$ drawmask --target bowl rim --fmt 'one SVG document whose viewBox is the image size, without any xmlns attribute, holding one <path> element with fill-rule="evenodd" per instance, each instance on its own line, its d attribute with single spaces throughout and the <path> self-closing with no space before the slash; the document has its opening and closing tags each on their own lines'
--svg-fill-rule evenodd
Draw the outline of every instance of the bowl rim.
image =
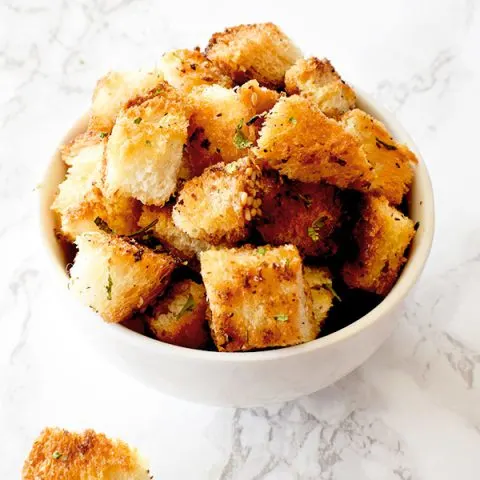
<svg viewBox="0 0 480 480">
<path fill-rule="evenodd" d="M 327 335 L 302 344 L 261 351 L 229 352 L 207 351 L 177 346 L 156 340 L 131 330 L 121 324 L 111 324 L 101 321 L 97 328 L 108 327 L 113 341 L 117 339 L 134 347 L 151 349 L 155 353 L 195 360 L 233 363 L 256 362 L 260 361 L 265 362 L 296 356 L 304 355 L 318 349 L 326 348 L 356 336 L 370 327 L 383 317 L 394 311 L 414 286 L 424 268 L 432 246 L 435 226 L 434 199 L 430 177 L 424 161 L 414 141 L 393 114 L 358 87 L 354 87 L 357 97 L 357 104 L 373 116 L 381 120 L 400 142 L 405 143 L 417 155 L 418 161 L 415 173 L 415 182 L 418 182 L 417 190 L 421 192 L 423 213 L 423 218 L 415 239 L 415 248 L 410 254 L 401 274 L 393 288 L 381 302 L 367 314 L 341 329 Z M 39 191 L 39 226 L 44 250 L 52 263 L 56 263 L 56 277 L 64 280 L 68 279 L 64 266 L 60 264 L 51 244 L 48 240 L 54 233 L 43 219 L 48 209 L 48 215 L 53 215 L 45 191 L 42 187 Z M 68 130 L 48 163 L 44 173 L 42 185 L 46 185 L 49 181 L 50 171 L 57 160 L 60 147 L 71 139 L 74 131 L 81 131 L 79 127 L 87 123 L 88 113 L 84 113 Z M 77 300 L 76 304 L 88 314 L 99 320 L 99 316 Z M 70 297 L 75 297 L 70 293 Z"/>
</svg>

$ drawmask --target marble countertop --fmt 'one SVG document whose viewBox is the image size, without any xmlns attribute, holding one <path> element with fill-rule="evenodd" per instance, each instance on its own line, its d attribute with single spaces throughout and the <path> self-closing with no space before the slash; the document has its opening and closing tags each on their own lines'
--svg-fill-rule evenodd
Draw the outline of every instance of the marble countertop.
<svg viewBox="0 0 480 480">
<path fill-rule="evenodd" d="M 480 72 L 480 2 L 476 0 L 407 1 L 279 2 L 160 2 L 137 0 L 108 1 L 0 0 L 0 422 L 0 479 L 16 479 L 33 439 L 46 424 L 78 429 L 89 427 L 123 438 L 140 449 L 149 459 L 157 479 L 253 479 L 424 480 L 478 479 L 480 475 L 480 207 L 473 195 L 479 186 L 480 166 L 477 150 Z M 316 394 L 286 404 L 254 409 L 220 409 L 191 404 L 161 396 L 103 362 L 84 340 L 73 338 L 62 320 L 68 315 L 44 268 L 36 222 L 37 210 L 35 188 L 58 139 L 81 112 L 85 111 L 96 79 L 108 70 L 154 64 L 164 50 L 205 44 L 211 33 L 231 24 L 270 20 L 276 22 L 309 54 L 329 57 L 345 79 L 371 92 L 395 113 L 417 141 L 431 173 L 436 198 L 437 228 L 433 251 L 423 277 L 405 305 L 405 313 L 393 336 L 365 365 L 336 384 Z"/>
</svg>

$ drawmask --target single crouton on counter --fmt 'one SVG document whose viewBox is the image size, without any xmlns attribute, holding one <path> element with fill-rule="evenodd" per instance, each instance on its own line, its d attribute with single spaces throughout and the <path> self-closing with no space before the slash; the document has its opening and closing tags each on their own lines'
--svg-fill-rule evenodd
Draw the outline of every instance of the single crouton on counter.
<svg viewBox="0 0 480 480">
<path fill-rule="evenodd" d="M 146 227 L 156 221 L 151 232 L 173 256 L 177 257 L 183 260 L 189 260 L 193 258 L 200 252 L 211 247 L 208 243 L 191 237 L 174 225 L 172 217 L 172 205 L 166 205 L 162 207 L 143 206 L 141 215 L 138 223 L 140 227 Z"/>
<path fill-rule="evenodd" d="M 131 100 L 139 96 L 145 95 L 163 81 L 163 75 L 160 70 L 156 69 L 150 70 L 143 70 L 124 72 L 110 72 L 99 80 L 93 94 L 91 113 L 88 130 L 91 130 L 106 134 L 110 133 L 115 122 L 117 116 L 124 106 Z"/>
<path fill-rule="evenodd" d="M 217 84 L 229 88 L 234 85 L 230 77 L 224 73 L 202 53 L 197 49 L 193 50 L 183 49 L 166 52 L 161 58 L 158 67 L 163 72 L 164 80 L 174 87 L 187 92 L 200 85 L 206 85 Z"/>
<path fill-rule="evenodd" d="M 146 96 L 137 98 L 129 103 L 125 109 L 118 116 L 107 144 L 106 186 L 109 193 L 119 192 L 138 199 L 144 204 L 162 206 L 166 203 L 175 190 L 182 161 L 183 147 L 187 139 L 187 133 L 189 113 L 188 105 L 183 97 L 177 93 L 177 90 L 163 82 Z"/>
<path fill-rule="evenodd" d="M 23 467 L 22 480 L 153 480 L 146 464 L 135 449 L 130 448 L 126 443 L 120 440 L 111 440 L 103 434 L 98 434 L 91 430 L 87 430 L 82 433 L 75 433 L 57 428 L 46 428 L 35 441 Z"/>
<path fill-rule="evenodd" d="M 290 244 L 281 247 L 273 248 L 269 246 L 254 247 L 244 246 L 240 248 L 210 250 L 200 253 L 201 273 L 206 289 L 211 311 L 210 327 L 215 344 L 220 351 L 242 351 L 299 344 L 314 339 L 318 332 L 309 307 L 302 270 L 302 262 L 297 249 Z"/>
<path fill-rule="evenodd" d="M 174 260 L 170 256 L 163 253 L 158 253 L 138 244 L 133 239 L 122 237 L 116 237 L 110 234 L 93 232 L 79 235 L 76 239 L 76 244 L 78 251 L 70 271 L 70 289 L 76 293 L 82 301 L 96 311 L 108 322 L 117 323 L 125 320 L 137 311 L 142 311 L 153 299 L 164 291 L 175 265 Z"/>
<path fill-rule="evenodd" d="M 414 174 L 414 166 L 417 162 L 416 157 L 407 147 L 396 142 L 390 135 L 383 124 L 362 110 L 356 109 L 345 114 L 342 119 L 345 129 L 357 138 L 369 162 L 373 168 L 371 186 L 371 191 L 384 196 L 394 205 L 400 204 L 403 197 L 410 189 Z"/>
<path fill-rule="evenodd" d="M 189 348 L 203 348 L 209 341 L 208 325 L 206 321 L 206 311 L 208 307 L 204 286 L 188 279 L 172 284 L 166 292 L 153 306 L 151 314 L 145 316 L 148 328 L 158 340 L 168 343 Z"/>
<path fill-rule="evenodd" d="M 233 78 L 235 82 L 241 84 L 253 78 L 263 85 L 274 89 L 283 87 L 285 71 L 301 56 L 301 52 L 285 34 L 275 25 L 271 23 L 255 24 L 241 25 L 227 29 L 223 32 L 214 34 L 209 41 L 206 51 L 208 58 L 218 65 Z"/>
<path fill-rule="evenodd" d="M 332 286 L 332 277 L 330 271 L 325 267 L 318 267 L 306 266 L 304 269 L 304 278 L 306 289 L 309 294 L 311 301 L 311 307 L 315 325 L 318 335 L 324 322 L 327 318 L 328 312 L 332 306 L 334 297 L 338 298 Z"/>
<path fill-rule="evenodd" d="M 414 222 L 389 204 L 386 198 L 367 195 L 364 200 L 359 221 L 354 230 L 354 237 L 358 245 L 359 253 L 355 262 L 345 264 L 343 268 L 343 277 L 346 284 L 352 288 L 358 288 L 386 296 L 392 288 L 396 281 L 402 266 L 406 261 L 404 254 L 415 234 Z"/>
<path fill-rule="evenodd" d="M 342 210 L 342 205 L 336 188 L 330 185 L 316 184 L 297 182 L 286 182 L 272 175 L 264 175 L 261 181 L 262 199 L 261 207 L 263 214 L 262 218 L 257 227 L 265 242 L 274 245 L 280 245 L 288 243 L 296 245 L 302 255 L 331 255 L 337 251 L 337 246 L 331 235 L 340 225 Z"/>
<path fill-rule="evenodd" d="M 299 59 L 286 73 L 285 78 L 286 90 L 289 95 L 298 94 L 306 97 L 313 103 L 328 117 L 338 118 L 347 111 L 355 107 L 356 99 L 356 95 L 352 88 L 343 81 L 331 64 L 329 60 L 325 59 L 321 60 L 315 57 L 311 57 L 307 59 Z"/>
<path fill-rule="evenodd" d="M 318 182 L 323 181 L 341 188 L 368 189 L 371 176 L 370 167 L 357 139 L 351 134 L 345 131 L 341 124 L 327 117 L 307 99 L 297 95 L 281 98 L 266 116 L 255 151 L 256 156 L 272 168 L 291 179 L 307 182 Z"/>
<path fill-rule="evenodd" d="M 87 144 L 81 148 L 79 142 L 69 151 L 68 158 L 72 165 L 67 172 L 65 180 L 60 184 L 58 193 L 51 207 L 59 217 L 60 223 L 60 233 L 68 240 L 73 242 L 78 235 L 85 232 L 98 231 L 96 220 L 100 217 L 116 234 L 129 234 L 137 230 L 137 223 L 140 213 L 140 205 L 138 201 L 128 196 L 115 192 L 111 197 L 106 197 L 103 192 L 104 153 L 106 141 L 96 134 L 94 139 L 90 138 Z"/>
<path fill-rule="evenodd" d="M 224 244 L 233 244 L 247 237 L 252 220 L 261 215 L 258 187 L 261 172 L 257 165 L 247 157 L 226 165 L 222 163 L 210 167 L 200 176 L 187 181 L 180 192 L 172 214 L 173 220 L 176 226 L 191 237 L 207 242 L 213 245 Z"/>
</svg>

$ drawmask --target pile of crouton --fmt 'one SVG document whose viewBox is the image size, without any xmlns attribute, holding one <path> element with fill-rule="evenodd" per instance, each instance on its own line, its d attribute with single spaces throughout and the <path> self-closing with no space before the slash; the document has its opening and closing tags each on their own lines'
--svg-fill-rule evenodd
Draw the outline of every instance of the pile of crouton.
<svg viewBox="0 0 480 480">
<path fill-rule="evenodd" d="M 133 72 L 111 72 L 99 81 L 94 92 L 88 129 L 62 149 L 62 158 L 68 169 L 52 207 L 58 218 L 58 234 L 78 249 L 70 271 L 71 289 L 107 322 L 123 323 L 158 340 L 185 347 L 233 352 L 295 345 L 317 338 L 333 304 L 341 301 L 333 285 L 385 295 L 392 289 L 406 260 L 406 252 L 415 234 L 415 226 L 405 213 L 405 197 L 413 181 L 416 157 L 407 147 L 396 142 L 382 123 L 357 107 L 355 91 L 345 83 L 327 59 L 303 58 L 301 52 L 277 26 L 270 23 L 234 26 L 212 36 L 206 49 L 180 50 L 165 53 L 155 69 Z"/>
</svg>

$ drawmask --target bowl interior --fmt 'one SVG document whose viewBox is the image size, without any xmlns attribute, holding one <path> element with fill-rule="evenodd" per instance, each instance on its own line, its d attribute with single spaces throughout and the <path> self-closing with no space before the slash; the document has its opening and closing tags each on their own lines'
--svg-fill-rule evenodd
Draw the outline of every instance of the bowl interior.
<svg viewBox="0 0 480 480">
<path fill-rule="evenodd" d="M 371 98 L 359 89 L 355 89 L 357 93 L 358 106 L 385 124 L 396 140 L 406 144 L 417 155 L 419 162 L 408 200 L 409 217 L 420 224 L 410 250 L 408 260 L 394 288 L 381 303 L 367 314 L 344 328 L 305 344 L 273 350 L 256 352 L 214 352 L 194 350 L 163 343 L 132 331 L 121 325 L 108 325 L 109 332 L 120 340 L 133 343 L 142 348 L 168 349 L 190 357 L 199 357 L 230 361 L 266 360 L 306 352 L 341 340 L 359 332 L 396 307 L 412 287 L 423 269 L 432 244 L 434 228 L 434 208 L 432 188 L 429 176 L 421 155 L 411 138 L 395 118 L 383 108 L 375 103 Z M 53 267 L 65 287 L 68 281 L 64 250 L 55 235 L 57 220 L 50 207 L 54 199 L 59 185 L 65 177 L 66 168 L 61 159 L 60 147 L 87 129 L 88 114 L 84 114 L 66 134 L 48 166 L 40 191 L 40 223 L 42 236 Z M 85 307 L 86 313 L 93 316 L 91 311 Z"/>
</svg>

